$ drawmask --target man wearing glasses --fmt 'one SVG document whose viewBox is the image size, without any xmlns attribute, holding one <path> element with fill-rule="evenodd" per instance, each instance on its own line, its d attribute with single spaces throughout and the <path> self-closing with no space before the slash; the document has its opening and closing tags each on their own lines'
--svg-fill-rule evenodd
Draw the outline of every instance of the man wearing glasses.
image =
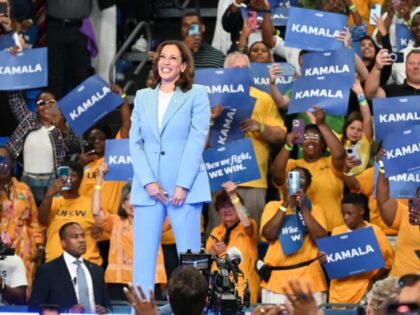
<svg viewBox="0 0 420 315">
<path fill-rule="evenodd" d="M 25 182 L 32 190 L 36 202 L 38 206 L 42 202 L 45 192 L 54 179 L 58 168 L 63 162 L 68 154 L 80 152 L 80 143 L 78 139 L 72 131 L 66 124 L 62 115 L 57 105 L 54 95 L 49 92 L 41 92 L 36 99 L 36 112 L 34 113 L 29 110 L 23 97 L 21 92 L 9 92 L 9 105 L 14 115 L 19 122 L 18 128 L 16 128 L 6 146 L 13 158 L 16 159 L 23 153 L 23 174 L 20 181 Z"/>
</svg>

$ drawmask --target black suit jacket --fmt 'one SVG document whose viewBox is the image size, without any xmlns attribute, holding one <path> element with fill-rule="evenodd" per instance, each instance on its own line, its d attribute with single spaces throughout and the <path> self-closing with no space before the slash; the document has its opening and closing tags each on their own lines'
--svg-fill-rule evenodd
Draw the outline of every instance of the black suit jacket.
<svg viewBox="0 0 420 315">
<path fill-rule="evenodd" d="M 39 312 L 39 306 L 45 304 L 55 304 L 60 306 L 62 312 L 66 312 L 71 307 L 78 303 L 74 285 L 64 259 L 62 255 L 56 259 L 49 262 L 38 267 L 33 284 L 32 294 L 30 296 L 28 309 L 35 312 Z M 104 279 L 103 271 L 101 267 L 86 260 L 84 261 L 91 275 L 93 285 L 95 304 L 110 308 L 110 304 Z"/>
</svg>

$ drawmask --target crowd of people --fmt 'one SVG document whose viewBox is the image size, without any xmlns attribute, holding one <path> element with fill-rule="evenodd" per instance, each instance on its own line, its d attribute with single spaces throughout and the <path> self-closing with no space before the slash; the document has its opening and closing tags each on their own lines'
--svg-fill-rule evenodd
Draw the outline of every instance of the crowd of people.
<svg viewBox="0 0 420 315">
<path fill-rule="evenodd" d="M 317 314 L 322 303 L 367 303 L 366 313 L 379 314 L 390 303 L 420 303 L 420 253 L 420 184 L 409 200 L 392 198 L 390 181 L 382 160 L 386 153 L 375 138 L 373 124 L 375 116 L 372 99 L 414 95 L 420 102 L 420 3 L 416 0 L 320 0 L 311 5 L 299 0 L 301 6 L 348 16 L 348 25 L 336 38 L 348 50 L 360 49 L 354 55 L 355 73 L 346 116 L 330 115 L 316 102 L 310 112 L 289 115 L 293 90 L 280 91 L 275 81 L 285 73 L 277 61 L 287 62 L 293 66 L 296 79 L 302 76 L 303 61 L 310 51 L 286 46 L 284 26 L 273 26 L 273 6 L 268 0 L 246 0 L 219 1 L 219 13 L 213 44 L 206 43 L 204 36 L 210 29 L 196 11 L 186 11 L 179 24 L 179 39 L 162 39 L 156 50 L 148 53 L 152 69 L 144 88 L 137 92 L 132 107 L 120 86 L 110 83 L 111 92 L 122 97 L 120 127 L 116 134 L 106 125 L 100 123 L 90 127 L 82 137 L 77 136 L 60 111 L 58 100 L 92 74 L 92 57 L 98 74 L 107 73 L 115 38 L 105 38 L 101 24 L 114 25 L 116 1 L 94 0 L 63 1 L 46 0 L 44 4 L 46 28 L 39 27 L 37 47 L 48 47 L 49 88 L 37 92 L 34 111 L 30 111 L 28 93 L 18 90 L 1 92 L 2 116 L 13 115 L 17 123 L 0 148 L 0 285 L 1 305 L 26 305 L 35 312 L 47 304 L 56 304 L 61 311 L 105 314 L 112 309 L 112 301 L 127 300 L 138 315 L 159 313 L 154 301 L 168 295 L 173 314 L 201 314 L 209 284 L 195 269 L 178 268 L 180 254 L 190 250 L 196 254 L 202 249 L 212 257 L 211 272 L 220 269 L 217 259 L 228 260 L 228 252 L 240 252 L 241 260 L 236 267 L 241 275 L 230 275 L 239 299 L 249 298 L 251 303 L 275 304 L 256 308 L 253 314 Z M 206 88 L 194 83 L 195 70 L 209 68 L 250 69 L 253 63 L 269 63 L 267 93 L 251 85 L 248 95 L 256 101 L 252 112 L 238 127 L 253 145 L 260 179 L 238 183 L 225 181 L 218 192 L 211 193 L 203 152 L 210 147 L 210 137 L 216 123 L 226 109 L 221 103 L 211 108 Z M 318 249 L 317 241 L 322 238 L 365 229 L 372 229 L 384 261 L 383 267 L 342 278 L 330 279 L 326 272 L 327 255 Z M 105 180 L 110 167 L 105 159 L 106 139 L 127 139 L 134 173 L 132 182 Z M 13 0 L 0 0 L 5 9 L 0 14 L 0 47 L 14 55 L 28 47 L 23 36 L 29 21 L 16 21 L 11 10 Z M 399 64 L 389 56 L 399 50 L 397 28 L 404 25 L 413 39 L 401 50 L 404 60 Z M 85 29 L 89 16 L 96 16 L 94 29 L 100 56 L 92 52 L 92 36 Z M 373 17 L 375 27 L 370 23 L 369 10 L 371 4 L 382 5 L 383 16 Z M 292 129 L 295 118 L 306 122 L 301 135 Z M 289 229 L 293 229 L 299 240 L 290 246 Z M 63 167 L 70 171 L 64 177 L 59 174 Z M 287 8 L 293 1 L 279 1 Z"/>
</svg>

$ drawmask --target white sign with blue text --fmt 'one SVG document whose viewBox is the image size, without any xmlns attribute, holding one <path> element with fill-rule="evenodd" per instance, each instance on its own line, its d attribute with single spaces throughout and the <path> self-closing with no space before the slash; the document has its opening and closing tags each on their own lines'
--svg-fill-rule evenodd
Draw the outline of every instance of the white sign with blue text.
<svg viewBox="0 0 420 315">
<path fill-rule="evenodd" d="M 351 232 L 323 238 L 316 240 L 318 249 L 326 254 L 327 261 L 324 265 L 329 278 L 332 279 L 347 277 L 363 273 L 384 267 L 384 260 L 377 240 L 372 227 L 366 227 Z"/>
<path fill-rule="evenodd" d="M 123 97 L 112 92 L 107 82 L 102 79 L 98 75 L 94 75 L 84 81 L 59 101 L 59 106 L 68 123 L 76 134 L 80 135 L 107 114 L 123 103 Z"/>
<path fill-rule="evenodd" d="M 105 181 L 131 181 L 133 177 L 133 169 L 131 157 L 129 151 L 129 140 L 127 139 L 116 140 L 106 140 L 105 144 L 105 148 L 104 159 L 108 166 L 109 170 L 105 177 Z"/>
<path fill-rule="evenodd" d="M 9 52 L 5 51 L 0 51 L 0 90 L 7 91 L 29 89 L 43 87 L 48 85 L 48 73 L 47 48 L 39 48 L 35 49 L 32 49 L 21 51 L 14 56 Z"/>
<path fill-rule="evenodd" d="M 289 10 L 285 39 L 285 46 L 308 50 L 321 51 L 343 49 L 344 45 L 342 41 L 338 41 L 336 38 L 340 32 L 344 30 L 344 28 L 347 24 L 347 17 L 346 15 L 293 7 L 292 7 Z"/>
<path fill-rule="evenodd" d="M 222 189 L 222 184 L 227 181 L 232 181 L 238 184 L 254 180 L 260 179 L 260 174 L 251 139 L 247 138 L 245 139 L 232 142 L 223 147 L 206 149 L 203 154 L 203 159 L 209 176 L 211 189 L 212 192 L 218 191 Z"/>
</svg>

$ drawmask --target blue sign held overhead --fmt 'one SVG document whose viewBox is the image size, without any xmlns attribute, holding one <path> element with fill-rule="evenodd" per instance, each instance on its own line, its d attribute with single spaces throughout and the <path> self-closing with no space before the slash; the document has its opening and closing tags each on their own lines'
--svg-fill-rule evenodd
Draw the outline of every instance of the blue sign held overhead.
<svg viewBox="0 0 420 315">
<path fill-rule="evenodd" d="M 269 69 L 273 63 L 251 63 L 251 85 L 255 86 L 255 87 L 268 93 L 270 93 L 269 82 Z M 282 71 L 281 75 L 276 78 L 276 85 L 280 92 L 284 94 L 292 88 L 294 79 L 295 70 L 292 64 L 286 63 L 275 63 L 279 65 Z"/>
<path fill-rule="evenodd" d="M 329 278 L 332 279 L 347 277 L 363 273 L 384 267 L 384 259 L 372 227 L 366 227 L 351 232 L 323 238 L 316 240 L 317 245 L 319 250 L 327 254 L 327 261 L 324 265 Z"/>
<path fill-rule="evenodd" d="M 0 51 L 0 90 L 8 91 L 29 89 L 43 87 L 48 85 L 48 71 L 47 52 L 47 48 L 37 48 L 18 52 L 16 56 L 11 55 L 10 52 L 4 51 Z"/>
<path fill-rule="evenodd" d="M 341 30 L 342 32 L 347 24 L 347 17 L 346 15 L 293 7 L 292 7 L 289 10 L 288 20 L 286 29 L 285 42 L 285 46 L 308 50 L 321 51 L 343 49 L 344 47 L 344 42 L 336 40 L 336 38 Z"/>
<path fill-rule="evenodd" d="M 248 104 L 249 92 L 249 86 L 250 76 L 249 69 L 230 68 L 228 69 L 202 69 L 196 70 L 194 80 L 198 84 L 204 85 L 207 89 L 211 107 L 221 104 L 226 108 L 237 107 L 242 104 Z"/>
<path fill-rule="evenodd" d="M 407 25 L 399 23 L 397 23 L 396 26 L 396 31 L 395 29 L 396 35 L 397 51 L 399 51 L 414 43 L 414 38 L 410 30 Z"/>
<path fill-rule="evenodd" d="M 404 173 L 388 177 L 390 190 L 390 197 L 397 199 L 403 199 L 412 198 L 415 194 L 418 187 L 420 187 L 420 170 L 415 171 L 408 173 Z M 374 177 L 374 194 L 376 197 L 376 189 L 377 179 L 379 171 L 378 165 L 375 162 Z"/>
<path fill-rule="evenodd" d="M 374 122 L 375 140 L 378 142 L 382 140 L 388 134 L 396 130 L 404 130 L 420 124 L 420 96 L 406 96 L 402 97 L 373 98 L 373 111 L 376 115 L 373 115 Z"/>
<path fill-rule="evenodd" d="M 353 50 L 347 49 L 342 49 L 340 50 L 321 52 L 315 52 L 304 55 L 301 72 L 302 76 L 306 77 L 323 76 L 338 76 L 337 80 L 343 81 L 346 80 L 348 88 L 351 88 L 354 82 L 355 74 L 355 54 Z"/>
<path fill-rule="evenodd" d="M 210 145 L 211 147 L 224 146 L 228 143 L 234 141 L 244 138 L 244 133 L 240 129 L 240 123 L 244 120 L 250 117 L 253 111 L 255 103 L 255 98 L 249 97 L 248 104 L 242 104 L 238 107 L 226 108 L 224 110 L 220 117 L 215 120 L 214 125 L 211 130 Z"/>
<path fill-rule="evenodd" d="M 349 82 L 345 80 L 341 81 L 334 76 L 325 76 L 321 77 L 302 77 L 296 80 L 293 85 L 293 90 L 291 100 L 287 114 L 300 113 L 311 111 L 314 105 L 319 105 L 327 114 L 344 116 L 347 114 L 349 97 L 350 91 Z"/>
<path fill-rule="evenodd" d="M 132 163 L 131 156 L 129 152 L 129 139 L 122 139 L 120 140 L 106 140 L 105 144 L 105 148 L 104 159 L 108 166 L 109 170 L 104 179 L 107 181 L 131 181 L 133 177 L 133 168 Z"/>
<path fill-rule="evenodd" d="M 227 181 L 232 181 L 239 184 L 261 178 L 253 146 L 251 140 L 248 138 L 241 140 L 232 142 L 223 147 L 206 149 L 203 154 L 203 159 L 209 176 L 211 189 L 214 192 L 222 189 L 222 184 Z"/>
<path fill-rule="evenodd" d="M 383 161 L 387 177 L 405 173 L 409 173 L 415 171 L 420 170 L 420 124 L 406 130 L 398 130 L 390 133 L 384 137 L 383 146 L 385 150 L 385 154 L 383 158 Z"/>
<path fill-rule="evenodd" d="M 82 133 L 88 129 L 104 116 L 123 103 L 121 96 L 112 92 L 107 82 L 102 79 L 97 74 L 87 79 L 59 101 L 59 106 L 68 123 L 77 135 L 82 135 Z"/>
</svg>

